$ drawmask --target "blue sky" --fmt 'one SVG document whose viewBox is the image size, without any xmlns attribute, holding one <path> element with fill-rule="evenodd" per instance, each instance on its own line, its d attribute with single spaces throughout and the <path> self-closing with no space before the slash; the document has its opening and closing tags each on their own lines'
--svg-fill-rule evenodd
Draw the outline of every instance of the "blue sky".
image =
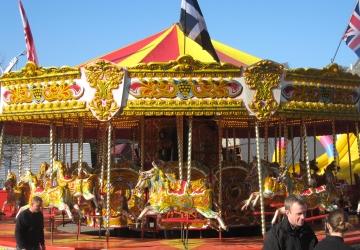
<svg viewBox="0 0 360 250">
<path fill-rule="evenodd" d="M 356 0 L 304 0 L 300 1 L 284 0 L 224 0 L 220 1 L 212 0 L 199 0 L 211 37 L 228 45 L 264 59 L 270 59 L 281 63 L 288 62 L 291 67 L 313 67 L 320 68 L 329 64 L 356 4 Z M 50 0 L 46 1 L 22 0 L 27 14 L 35 41 L 40 64 L 46 67 L 51 66 L 76 65 L 151 35 L 168 27 L 179 20 L 180 6 L 181 0 L 75 0 Z M 12 57 L 24 50 L 25 46 L 23 30 L 19 13 L 17 0 L 2 0 L 0 7 L 0 62 L 4 67 Z M 335 61 L 341 65 L 348 66 L 356 61 L 357 57 L 343 42 Z M 22 67 L 26 61 L 23 57 L 16 68 Z"/>
</svg>

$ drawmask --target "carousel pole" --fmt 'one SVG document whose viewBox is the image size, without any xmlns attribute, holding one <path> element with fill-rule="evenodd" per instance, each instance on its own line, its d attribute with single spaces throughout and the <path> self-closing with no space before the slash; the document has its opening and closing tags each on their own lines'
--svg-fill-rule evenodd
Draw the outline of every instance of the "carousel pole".
<svg viewBox="0 0 360 250">
<path fill-rule="evenodd" d="M 73 161 L 73 144 L 74 130 L 74 126 L 71 126 L 70 135 L 70 167 L 72 167 Z"/>
<path fill-rule="evenodd" d="M 2 123 L 0 135 L 0 168 L 1 168 L 3 161 L 3 149 L 4 137 L 5 123 Z"/>
<path fill-rule="evenodd" d="M 104 131 L 105 135 L 102 137 L 101 142 L 101 157 L 100 155 L 101 161 L 101 169 L 100 176 L 101 188 L 105 187 L 104 186 L 104 179 L 105 167 L 107 156 L 107 147 L 106 134 L 106 130 Z"/>
<path fill-rule="evenodd" d="M 314 135 L 313 138 L 313 147 L 314 159 L 316 162 L 317 151 L 316 144 L 317 140 L 316 142 L 316 136 L 317 132 L 316 130 L 316 126 L 314 123 L 313 130 Z"/>
<path fill-rule="evenodd" d="M 358 154 L 360 160 L 360 145 L 359 130 L 359 126 L 358 122 L 355 122 L 356 137 L 358 149 Z"/>
<path fill-rule="evenodd" d="M 278 149 L 279 154 L 278 158 L 279 162 L 280 167 L 281 166 L 283 162 L 281 161 L 283 161 L 282 154 L 282 141 L 283 143 L 282 136 L 282 132 L 281 127 L 282 129 L 282 122 L 280 118 L 279 123 L 279 143 L 278 141 L 279 147 L 279 151 Z"/>
<path fill-rule="evenodd" d="M 20 178 L 22 174 L 23 166 L 23 127 L 24 129 L 23 124 L 21 124 L 20 129 L 19 146 L 19 156 L 18 160 L 19 158 L 18 171 L 18 177 Z"/>
<path fill-rule="evenodd" d="M 182 180 L 183 178 L 182 172 L 183 166 L 183 143 L 184 139 L 183 138 L 183 116 L 178 116 L 176 117 L 177 129 L 177 134 L 178 152 L 178 160 L 179 176 L 179 180 Z"/>
<path fill-rule="evenodd" d="M 348 151 L 349 167 L 350 183 L 351 186 L 353 184 L 352 177 L 352 161 L 351 154 L 350 137 L 350 132 L 349 123 L 347 126 L 347 143 Z"/>
<path fill-rule="evenodd" d="M 111 168 L 111 152 L 112 132 L 112 125 L 110 121 L 108 124 L 107 149 L 107 176 L 106 195 L 106 213 L 105 220 L 106 234 L 106 240 L 108 243 L 110 234 L 109 227 L 110 207 L 110 187 L 111 183 L 110 182 L 111 174 L 110 170 L 111 172 L 110 166 Z"/>
<path fill-rule="evenodd" d="M 288 139 L 288 131 L 287 122 L 288 121 L 284 120 L 284 127 L 283 125 L 284 133 L 284 143 L 283 148 L 284 146 L 284 152 L 282 158 L 282 162 L 281 164 L 284 169 L 286 169 L 287 161 L 287 155 L 288 151 L 287 153 Z"/>
<path fill-rule="evenodd" d="M 278 153 L 277 140 L 278 142 L 277 136 L 278 138 L 276 126 L 274 126 L 274 146 L 275 158 L 275 162 L 278 162 Z"/>
<path fill-rule="evenodd" d="M 66 162 L 66 152 L 65 137 L 65 125 L 63 120 L 62 133 L 62 139 L 61 137 L 62 141 L 61 143 L 62 145 L 62 158 L 64 165 Z"/>
<path fill-rule="evenodd" d="M 136 133 L 134 128 L 131 128 L 132 133 L 132 137 L 131 150 L 131 159 L 134 163 L 135 159 L 135 145 Z"/>
<path fill-rule="evenodd" d="M 222 145 L 223 129 L 223 125 L 221 119 L 218 122 L 218 155 L 219 173 L 219 180 L 218 195 L 219 213 L 220 217 L 222 214 L 222 205 L 223 201 L 222 194 L 222 168 L 223 162 Z M 220 237 L 221 235 L 221 230 L 220 232 Z"/>
<path fill-rule="evenodd" d="M 32 127 L 30 127 L 30 131 L 29 146 L 29 155 L 28 159 L 29 163 L 28 170 L 31 171 L 32 169 L 32 155 L 33 147 L 32 140 L 33 142 L 32 133 Z"/>
<path fill-rule="evenodd" d="M 81 116 L 79 120 L 78 135 L 78 175 L 80 178 L 82 171 L 83 153 L 83 119 Z"/>
<path fill-rule="evenodd" d="M 265 121 L 264 134 L 264 157 L 265 161 L 269 162 L 269 149 L 268 151 L 269 145 L 269 140 L 268 136 L 269 125 L 268 121 Z"/>
<path fill-rule="evenodd" d="M 189 125 L 188 132 L 188 146 L 187 169 L 187 182 L 189 186 L 191 179 L 191 173 L 192 165 L 191 167 L 192 151 L 192 135 L 193 119 L 194 118 L 190 117 L 188 119 L 188 127 Z"/>
<path fill-rule="evenodd" d="M 227 127 L 225 130 L 226 143 L 225 144 L 226 151 L 225 149 L 225 158 L 226 156 L 225 161 L 228 162 L 229 160 L 229 147 L 228 143 L 229 137 L 229 132 Z"/>
<path fill-rule="evenodd" d="M 299 157 L 299 161 L 303 161 L 304 160 L 303 153 L 303 122 L 304 124 L 303 119 L 301 119 L 300 123 L 300 127 L 299 132 L 300 130 L 299 136 L 300 146 L 299 155 L 300 153 Z"/>
<path fill-rule="evenodd" d="M 338 155 L 336 146 L 337 142 L 336 132 L 335 119 L 333 119 L 332 122 L 332 133 L 333 145 L 333 149 L 334 161 L 337 167 L 339 165 L 338 162 Z M 337 170 L 334 171 L 337 173 Z"/>
<path fill-rule="evenodd" d="M 251 159 L 250 160 L 251 156 L 251 143 L 250 145 L 251 141 L 250 126 L 250 121 L 248 121 L 248 153 L 247 151 L 248 155 L 248 165 L 250 165 Z"/>
<path fill-rule="evenodd" d="M 263 238 L 265 235 L 265 229 L 266 231 L 265 222 L 265 218 L 264 201 L 263 192 L 262 173 L 262 169 L 261 165 L 260 152 L 259 129 L 258 122 L 255 123 L 256 144 L 257 166 L 258 173 L 259 189 L 260 200 L 261 218 L 261 226 Z"/>
<path fill-rule="evenodd" d="M 238 162 L 237 161 L 236 148 L 236 137 L 235 128 L 232 129 L 233 145 L 233 155 L 234 163 Z"/>
<path fill-rule="evenodd" d="M 49 139 L 50 141 L 50 153 L 49 151 L 50 165 L 51 173 L 53 173 L 53 168 L 54 152 L 54 125 L 52 122 L 50 125 Z M 50 179 L 51 187 L 53 184 L 53 174 L 52 176 L 51 174 Z"/>
<path fill-rule="evenodd" d="M 311 184 L 311 177 L 310 164 L 308 151 L 307 142 L 307 130 L 305 122 L 302 123 L 303 127 L 303 138 L 304 152 L 306 164 L 307 176 L 308 185 L 310 186 Z"/>
<path fill-rule="evenodd" d="M 295 157 L 294 142 L 294 128 L 295 127 L 291 126 L 291 131 L 290 129 L 291 135 L 291 151 L 292 163 L 293 173 L 295 173 Z"/>
<path fill-rule="evenodd" d="M 141 171 L 145 170 L 144 169 L 145 156 L 144 152 L 145 144 L 144 145 L 145 139 L 145 117 L 143 116 L 141 116 L 140 121 L 140 132 L 141 136 L 140 141 L 140 157 Z"/>
</svg>

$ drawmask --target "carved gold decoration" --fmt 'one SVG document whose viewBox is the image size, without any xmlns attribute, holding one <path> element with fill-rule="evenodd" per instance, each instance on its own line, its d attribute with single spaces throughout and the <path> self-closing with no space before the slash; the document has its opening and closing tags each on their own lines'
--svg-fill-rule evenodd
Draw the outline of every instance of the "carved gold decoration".
<svg viewBox="0 0 360 250">
<path fill-rule="evenodd" d="M 242 87 L 240 83 L 233 79 L 227 79 L 221 78 L 217 79 L 209 78 L 191 78 L 185 79 L 183 78 L 170 80 L 166 78 L 151 78 L 147 79 L 134 79 L 130 87 L 130 94 L 137 98 L 173 98 L 178 97 L 182 99 L 188 99 L 193 97 L 200 98 L 234 98 L 240 95 L 242 91 Z"/>
<path fill-rule="evenodd" d="M 177 100 L 173 99 L 163 100 L 151 99 L 153 100 L 145 99 L 141 99 L 139 100 L 129 100 L 126 107 L 125 106 L 123 115 L 149 115 L 147 116 L 156 115 L 166 115 L 164 116 L 183 115 L 208 116 L 213 115 L 247 115 L 247 112 L 243 104 L 242 100 L 222 99 L 205 99 L 207 100 L 199 99 Z"/>
<path fill-rule="evenodd" d="M 252 90 L 256 90 L 253 100 L 249 107 L 255 114 L 258 119 L 267 119 L 275 112 L 279 105 L 274 98 L 272 93 L 272 89 L 278 87 L 283 73 L 283 66 L 274 62 L 267 60 L 263 60 L 249 67 L 245 70 L 244 75 L 246 83 Z"/>
<path fill-rule="evenodd" d="M 51 119 L 64 118 L 69 117 L 69 115 L 77 117 L 89 112 L 86 108 L 86 102 L 73 100 L 65 102 L 59 101 L 37 104 L 33 103 L 27 104 L 16 104 L 5 106 L 1 115 L 0 120 L 18 120 L 41 119 Z"/>
<path fill-rule="evenodd" d="M 311 84 L 324 85 L 333 87 L 346 88 L 350 87 L 352 88 L 356 87 L 360 87 L 360 78 L 358 75 L 347 72 L 337 64 L 332 64 L 322 69 L 318 69 L 310 68 L 308 69 L 302 68 L 287 70 L 286 73 L 285 80 L 292 81 L 298 84 L 307 85 Z"/>
<path fill-rule="evenodd" d="M 54 68 L 56 67 L 50 68 L 44 68 L 36 66 L 33 62 L 28 62 L 24 68 L 20 71 L 6 73 L 0 77 L 0 85 L 5 86 L 19 84 L 30 83 L 43 82 L 73 79 L 80 77 L 80 71 L 78 68 L 66 67 Z"/>
<path fill-rule="evenodd" d="M 105 121 L 110 120 L 111 118 L 119 109 L 114 99 L 112 92 L 112 90 L 118 88 L 124 75 L 124 73 L 120 68 L 113 64 L 103 61 L 99 61 L 93 65 L 86 66 L 86 75 L 89 83 L 91 87 L 96 89 L 95 95 L 93 99 L 89 104 L 90 108 L 94 115 L 98 120 Z"/>
<path fill-rule="evenodd" d="M 300 85 L 286 85 L 282 90 L 282 94 L 288 101 L 303 102 L 319 102 L 323 103 L 344 104 L 354 104 L 358 102 L 359 98 L 359 94 L 356 89 L 344 89 L 320 87 Z"/>
<path fill-rule="evenodd" d="M 8 86 L 8 89 L 4 91 L 3 98 L 6 103 L 10 105 L 13 104 L 29 103 L 33 102 L 40 103 L 46 100 L 50 102 L 55 101 L 60 101 L 77 100 L 82 96 L 84 89 L 76 83 L 74 82 L 70 84 L 64 80 L 60 80 L 62 81 L 51 82 L 45 85 L 38 83 L 27 85 L 16 85 Z"/>
<path fill-rule="evenodd" d="M 173 83 L 173 82 L 163 78 L 157 79 L 149 78 L 151 79 L 140 79 L 139 81 L 135 81 L 131 83 L 130 90 L 130 94 L 137 98 L 141 98 L 145 97 L 150 98 L 175 98 L 176 96 L 176 87 Z"/>
<path fill-rule="evenodd" d="M 193 77 L 218 77 L 222 76 L 233 77 L 240 77 L 242 72 L 242 68 L 227 63 L 223 64 L 215 63 L 204 63 L 194 59 L 188 55 L 179 57 L 176 61 L 171 61 L 167 63 L 156 63 L 140 64 L 134 67 L 129 68 L 129 75 L 131 78 L 138 77 L 142 78 L 143 77 L 184 77 L 188 76 Z"/>
</svg>

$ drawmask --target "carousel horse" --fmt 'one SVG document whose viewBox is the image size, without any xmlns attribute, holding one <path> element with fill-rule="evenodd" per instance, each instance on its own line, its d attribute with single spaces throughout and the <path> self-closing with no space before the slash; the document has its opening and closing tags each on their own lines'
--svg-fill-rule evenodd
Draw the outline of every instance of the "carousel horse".
<svg viewBox="0 0 360 250">
<path fill-rule="evenodd" d="M 66 167 L 61 161 L 53 160 L 53 169 L 49 168 L 46 172 L 46 176 L 55 176 L 55 178 L 57 185 L 64 188 L 68 188 L 71 196 L 77 198 L 78 200 L 82 197 L 87 201 L 92 201 L 96 211 L 98 212 L 99 208 L 98 201 L 97 202 L 99 186 L 98 179 L 97 175 L 93 174 L 87 174 L 82 171 L 80 176 L 76 175 L 68 176 L 67 174 Z"/>
<path fill-rule="evenodd" d="M 281 196 L 285 195 L 285 188 L 291 187 L 289 183 L 287 174 L 280 175 L 280 169 L 279 164 L 275 162 L 273 163 L 261 160 L 261 165 L 263 178 L 264 188 L 264 198 L 272 199 L 276 196 Z M 255 157 L 253 161 L 250 165 L 251 167 L 248 174 L 243 181 L 249 185 L 250 189 L 250 197 L 242 203 L 245 204 L 241 208 L 242 212 L 250 207 L 253 208 L 257 205 L 260 197 L 259 191 L 254 191 L 259 189 L 258 188 L 259 183 L 258 179 L 257 164 L 257 160 Z M 283 184 L 286 183 L 287 185 Z"/>
<path fill-rule="evenodd" d="M 141 220 L 143 216 L 150 213 L 155 214 L 162 214 L 173 211 L 188 212 L 192 212 L 196 211 L 208 219 L 216 219 L 222 229 L 227 230 L 227 228 L 218 213 L 212 210 L 211 207 L 212 202 L 211 189 L 206 187 L 206 181 L 203 179 L 188 182 L 184 181 L 171 181 L 161 168 L 153 161 L 153 169 L 146 171 L 140 171 L 139 179 L 134 191 L 134 194 L 141 197 L 145 188 L 149 188 L 149 205 L 143 209 L 137 219 Z"/>
<path fill-rule="evenodd" d="M 16 175 L 13 172 L 9 171 L 5 182 L 4 185 L 4 189 L 6 190 L 7 194 L 7 199 L 4 201 L 1 212 L 4 213 L 6 205 L 10 205 L 13 209 L 12 213 L 15 214 L 15 211 L 20 207 L 27 203 L 27 202 L 29 198 L 29 187 L 23 182 L 17 183 Z"/>
<path fill-rule="evenodd" d="M 320 210 L 329 212 L 334 210 L 338 208 L 340 198 L 344 195 L 336 187 L 335 176 L 332 172 L 337 169 L 333 161 L 332 163 L 327 166 L 324 172 L 324 175 L 320 178 L 316 176 L 317 168 L 311 167 L 315 171 L 312 179 L 316 181 L 311 181 L 310 185 L 307 189 L 303 188 L 297 189 L 297 192 L 294 193 L 301 196 L 305 199 L 308 208 L 313 209 L 317 208 Z M 276 223 L 278 216 L 285 213 L 285 207 L 280 207 L 282 208 L 277 209 L 272 220 L 272 224 Z M 318 186 L 318 183 L 323 184 Z"/>
<path fill-rule="evenodd" d="M 46 172 L 49 168 L 49 164 L 46 162 L 42 162 L 39 168 L 39 171 L 37 175 L 36 175 L 38 182 L 38 186 L 40 186 L 44 188 L 48 184 L 49 180 L 46 176 Z"/>
<path fill-rule="evenodd" d="M 43 207 L 54 207 L 62 211 L 65 211 L 69 218 L 69 219 L 73 220 L 73 217 L 69 207 L 65 202 L 66 196 L 66 192 L 64 188 L 60 186 L 52 187 L 48 187 L 44 188 L 39 186 L 39 183 L 36 176 L 32 172 L 28 170 L 25 175 L 21 177 L 21 181 L 29 184 L 30 188 L 30 196 L 29 200 L 31 200 L 33 196 L 38 196 L 43 199 Z M 16 218 L 20 213 L 20 212 L 28 208 L 29 208 L 29 203 L 19 209 L 18 214 L 17 212 Z"/>
</svg>

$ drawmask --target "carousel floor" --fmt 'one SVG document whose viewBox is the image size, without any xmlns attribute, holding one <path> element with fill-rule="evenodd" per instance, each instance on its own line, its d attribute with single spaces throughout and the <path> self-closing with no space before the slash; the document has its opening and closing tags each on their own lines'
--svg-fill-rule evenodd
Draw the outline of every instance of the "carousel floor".
<svg viewBox="0 0 360 250">
<path fill-rule="evenodd" d="M 67 232 L 56 229 L 53 235 L 53 243 L 51 240 L 51 235 L 47 227 L 45 230 L 46 244 L 46 249 L 51 250 L 89 249 L 158 249 L 184 249 L 180 239 L 166 239 L 140 238 L 110 237 L 107 243 L 105 237 L 100 238 L 96 235 L 80 234 L 79 239 L 76 239 L 75 228 L 73 232 L 69 231 Z M 216 249 L 235 249 L 244 250 L 242 249 L 258 250 L 262 249 L 262 237 L 258 236 L 252 237 L 238 237 L 218 239 L 219 238 L 193 238 L 189 239 L 189 249 L 203 250 Z M 15 249 L 14 226 L 14 220 L 12 219 L 6 218 L 0 221 L 0 249 Z M 349 244 L 354 245 L 360 244 L 360 229 L 355 229 L 351 232 L 347 233 L 345 241 Z M 318 239 L 321 239 L 325 236 L 321 233 L 317 232 Z"/>
</svg>

